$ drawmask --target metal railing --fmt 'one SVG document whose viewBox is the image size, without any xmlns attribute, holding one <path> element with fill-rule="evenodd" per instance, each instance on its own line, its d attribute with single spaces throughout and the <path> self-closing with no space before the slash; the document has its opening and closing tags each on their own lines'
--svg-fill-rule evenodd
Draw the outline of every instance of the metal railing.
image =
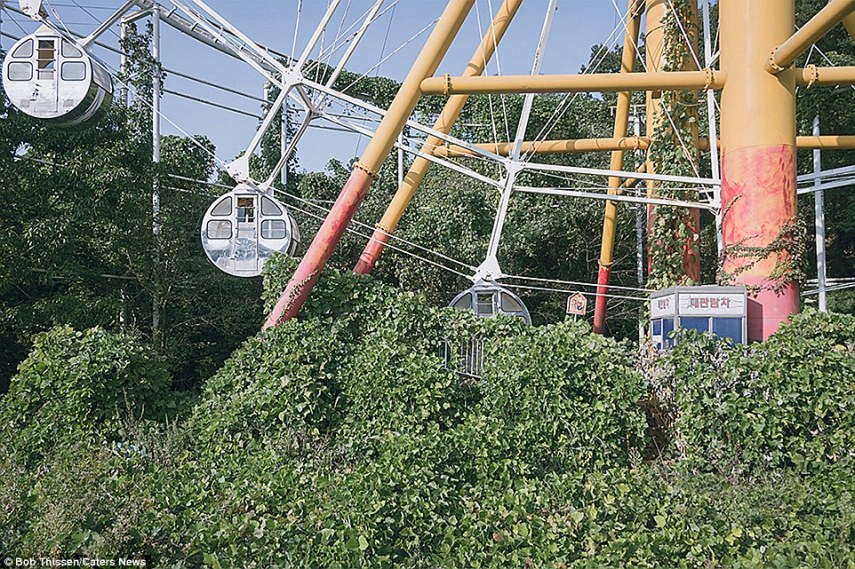
<svg viewBox="0 0 855 569">
<path fill-rule="evenodd" d="M 484 360 L 484 348 L 485 342 L 483 338 L 477 337 L 473 337 L 468 340 L 463 342 L 454 348 L 449 341 L 444 341 L 440 349 L 440 354 L 443 368 L 469 378 L 481 379 Z"/>
</svg>

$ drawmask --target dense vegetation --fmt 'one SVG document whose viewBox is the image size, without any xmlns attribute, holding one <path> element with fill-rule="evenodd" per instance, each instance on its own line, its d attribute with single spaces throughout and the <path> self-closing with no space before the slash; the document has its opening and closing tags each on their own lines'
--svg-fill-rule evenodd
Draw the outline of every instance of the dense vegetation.
<svg viewBox="0 0 855 569">
<path fill-rule="evenodd" d="M 855 318 L 807 312 L 769 342 L 748 348 L 687 339 L 663 360 L 639 362 L 631 345 L 591 334 L 586 324 L 569 322 L 530 329 L 509 318 L 486 321 L 430 305 L 420 296 L 399 292 L 368 278 L 330 272 L 299 319 L 246 340 L 194 401 L 169 389 L 160 359 L 130 335 L 59 328 L 41 336 L 0 404 L 1 477 L 0 547 L 24 555 L 143 557 L 155 566 L 265 567 L 444 566 L 518 566 L 851 567 L 855 562 L 855 455 Z M 475 336 L 485 339 L 483 377 L 473 378 L 455 372 L 460 345 Z M 282 259 L 266 275 L 269 299 L 294 267 L 291 259 Z"/>
<path fill-rule="evenodd" d="M 623 339 L 635 335 L 637 305 L 610 300 L 609 337 L 593 335 L 585 323 L 562 322 L 566 293 L 522 292 L 538 326 L 527 328 L 514 319 L 482 320 L 441 307 L 468 281 L 426 263 L 387 251 L 371 279 L 348 274 L 365 238 L 348 235 L 333 260 L 298 319 L 269 332 L 255 333 L 295 265 L 284 257 L 266 267 L 265 283 L 227 278 L 206 261 L 198 243 L 198 223 L 214 192 L 203 181 L 216 175 L 207 139 L 163 138 L 161 164 L 152 165 L 148 106 L 151 70 L 145 32 L 127 38 L 137 96 L 128 109 L 117 103 L 105 119 L 89 129 L 57 132 L 18 113 L 0 96 L 0 192 L 6 205 L 0 214 L 0 394 L 0 449 L 0 552 L 23 556 L 144 558 L 155 567 L 392 567 L 855 567 L 855 324 L 853 295 L 833 295 L 834 315 L 805 311 L 765 344 L 742 348 L 687 336 L 667 355 L 656 358 Z M 521 195 L 512 203 L 499 260 L 507 272 L 589 282 L 596 276 L 602 210 L 586 201 Z M 399 228 L 398 235 L 475 265 L 482 259 L 496 206 L 497 193 L 458 174 L 435 170 L 426 180 Z M 581 96 L 555 121 L 555 95 L 536 99 L 529 135 L 553 123 L 552 138 L 585 138 L 611 132 L 610 97 Z M 830 276 L 850 276 L 855 266 L 855 196 L 837 189 L 827 194 Z M 816 108 L 826 133 L 855 133 L 855 91 L 810 89 L 799 92 L 799 134 L 807 134 Z M 500 102 L 473 96 L 454 134 L 470 141 L 492 140 L 491 121 L 516 125 L 522 98 L 510 95 Z M 332 161 L 325 172 L 301 172 L 293 162 L 288 191 L 320 205 L 335 198 L 350 168 Z M 632 211 L 622 207 L 613 277 L 616 284 L 636 284 Z M 371 227 L 395 190 L 395 166 L 388 164 L 357 216 Z M 838 65 L 855 64 L 855 49 L 841 28 L 819 42 L 824 52 Z M 397 86 L 386 78 L 363 78 L 353 93 L 386 107 Z M 156 243 L 151 236 L 151 183 L 160 180 L 163 230 Z M 701 239 L 706 283 L 715 281 L 715 251 L 709 219 Z M 483 369 L 465 374 L 464 348 L 483 341 Z M 279 157 L 275 131 L 252 166 L 262 171 Z M 595 45 L 589 67 L 616 70 L 617 55 Z M 551 157 L 567 165 L 606 166 L 604 154 Z M 297 213 L 305 236 L 319 224 L 313 206 L 284 199 L 314 214 Z M 853 152 L 826 153 L 824 168 L 853 163 Z M 423 100 L 417 111 L 425 121 L 438 112 L 444 98 Z M 826 3 L 822 0 L 800 0 L 799 23 Z M 555 183 L 531 174 L 527 185 Z M 800 215 L 812 218 L 812 204 L 805 200 Z M 803 172 L 811 167 L 807 154 L 798 161 Z M 494 176 L 480 163 L 467 165 Z M 357 78 L 344 72 L 342 86 Z"/>
<path fill-rule="evenodd" d="M 3 199 L 0 266 L 0 392 L 30 348 L 34 335 L 57 325 L 136 331 L 159 349 L 174 380 L 185 388 L 199 388 L 242 340 L 255 331 L 262 316 L 260 282 L 227 277 L 206 261 L 199 245 L 198 228 L 202 214 L 219 190 L 193 180 L 208 180 L 217 173 L 210 155 L 188 138 L 164 136 L 159 166 L 151 164 L 150 109 L 152 63 L 148 51 L 149 32 L 130 33 L 123 46 L 131 54 L 128 76 L 135 95 L 127 108 L 117 99 L 107 117 L 91 128 L 60 132 L 19 113 L 0 96 L 0 195 Z M 498 258 L 507 273 L 583 282 L 596 281 L 602 219 L 601 205 L 588 200 L 519 194 L 512 200 Z M 401 237 L 475 266 L 483 260 L 499 195 L 492 189 L 456 173 L 434 167 L 413 201 L 397 232 Z M 536 97 L 527 138 L 543 133 L 554 139 L 597 137 L 611 132 L 613 95 L 576 95 L 572 105 L 561 105 L 559 94 Z M 465 278 L 389 249 L 379 261 L 375 274 L 386 283 L 425 295 L 431 302 L 442 306 L 469 284 Z M 291 161 L 288 191 L 314 203 L 317 207 L 282 197 L 294 210 L 308 243 L 328 202 L 336 197 L 351 168 L 333 161 L 324 172 L 304 172 L 296 160 Z M 817 88 L 798 92 L 799 134 L 808 134 L 818 109 L 824 133 L 855 133 L 855 90 Z M 830 277 L 850 276 L 855 268 L 855 196 L 842 188 L 826 193 Z M 516 126 L 522 104 L 521 96 L 471 97 L 453 134 L 478 143 L 494 140 L 493 124 Z M 637 286 L 633 207 L 621 207 L 612 278 L 615 285 Z M 385 77 L 364 77 L 345 71 L 336 86 L 385 108 L 398 85 Z M 373 228 L 396 188 L 396 165 L 390 160 L 357 214 L 357 219 Z M 517 289 L 539 325 L 561 320 L 567 293 Z M 607 334 L 619 338 L 636 336 L 637 305 L 621 299 L 610 299 Z M 836 65 L 855 63 L 855 46 L 839 26 L 817 44 Z M 701 239 L 703 283 L 715 283 L 717 262 L 712 220 L 704 217 Z M 332 259 L 340 269 L 352 267 L 366 239 L 349 233 Z M 619 69 L 619 53 L 594 45 L 586 69 L 604 72 Z M 252 164 L 257 173 L 266 173 L 279 156 L 278 133 L 275 128 Z M 561 180 L 528 174 L 520 182 L 529 185 L 601 185 L 603 180 L 584 176 Z M 575 166 L 607 167 L 607 154 L 549 156 L 544 159 Z M 156 243 L 151 235 L 151 189 L 154 178 L 160 180 L 162 233 Z M 420 119 L 429 124 L 444 104 L 444 97 L 428 97 L 416 109 Z M 824 169 L 853 163 L 853 151 L 823 152 Z M 831 295 L 832 309 L 852 313 L 855 296 L 843 291 Z M 799 0 L 797 20 L 800 25 L 824 4 L 821 0 Z M 799 209 L 808 227 L 812 227 L 813 200 L 805 195 Z M 476 161 L 461 159 L 469 167 L 493 177 L 499 173 Z M 808 151 L 799 156 L 800 171 L 809 172 L 812 162 Z M 312 75 L 321 81 L 329 71 L 319 64 Z M 811 247 L 807 246 L 806 273 L 812 275 Z M 210 141 L 196 137 L 202 147 L 215 151 Z M 627 156 L 627 169 L 644 157 Z M 704 122 L 703 99 L 697 112 Z"/>
</svg>

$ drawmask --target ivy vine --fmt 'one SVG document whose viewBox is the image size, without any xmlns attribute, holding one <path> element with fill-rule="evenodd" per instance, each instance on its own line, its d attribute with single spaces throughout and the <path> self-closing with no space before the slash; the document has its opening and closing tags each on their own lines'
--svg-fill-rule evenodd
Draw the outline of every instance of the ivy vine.
<svg viewBox="0 0 855 569">
<path fill-rule="evenodd" d="M 778 294 L 793 282 L 802 282 L 807 278 L 801 262 L 807 250 L 807 230 L 805 222 L 794 215 L 784 223 L 776 237 L 766 246 L 753 246 L 746 243 L 752 238 L 748 238 L 726 245 L 719 260 L 718 273 L 719 284 L 725 286 L 735 284 L 737 277 L 771 256 L 776 260 L 775 266 L 762 285 L 746 285 L 748 292 L 753 295 L 766 289 Z M 724 270 L 725 264 L 735 259 L 741 260 L 731 273 Z"/>
<path fill-rule="evenodd" d="M 697 136 L 697 123 L 698 93 L 690 91 L 663 91 L 659 101 L 660 111 L 648 153 L 649 164 L 653 164 L 657 173 L 682 176 L 697 176 L 698 152 L 693 142 Z M 649 284 L 652 289 L 666 288 L 672 286 L 697 284 L 686 272 L 684 258 L 688 249 L 699 251 L 699 235 L 692 211 L 686 208 L 657 205 L 650 229 L 649 253 L 651 258 Z M 684 71 L 684 62 L 692 60 L 692 54 L 686 38 L 698 38 L 698 31 L 690 0 L 674 0 L 671 8 L 663 20 L 663 71 Z M 697 190 L 686 190 L 685 184 L 677 182 L 658 182 L 656 192 L 658 198 L 688 201 L 699 199 Z"/>
</svg>

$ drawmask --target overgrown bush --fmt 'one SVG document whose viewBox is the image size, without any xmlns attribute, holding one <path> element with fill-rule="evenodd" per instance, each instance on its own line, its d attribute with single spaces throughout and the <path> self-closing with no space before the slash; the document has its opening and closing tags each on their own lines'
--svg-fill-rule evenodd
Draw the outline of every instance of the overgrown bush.
<svg viewBox="0 0 855 569">
<path fill-rule="evenodd" d="M 8 441 L 16 441 L 21 453 L 37 457 L 56 445 L 91 437 L 110 437 L 115 431 L 115 419 L 130 415 L 142 418 L 161 418 L 178 410 L 179 398 L 171 397 L 170 386 L 171 380 L 160 359 L 146 343 L 134 335 L 108 332 L 100 328 L 77 331 L 69 327 L 58 327 L 37 336 L 29 356 L 19 366 L 18 373 L 12 379 L 8 394 L 0 400 L 0 435 Z"/>
<path fill-rule="evenodd" d="M 795 316 L 767 341 L 745 347 L 722 344 L 708 337 L 692 337 L 680 342 L 660 364 L 672 369 L 673 390 L 676 413 L 673 432 L 679 452 L 697 464 L 732 471 L 788 467 L 804 468 L 815 462 L 836 462 L 855 455 L 855 316 L 823 313 L 808 310 Z"/>
<path fill-rule="evenodd" d="M 513 453 L 526 463 L 546 471 L 604 468 L 629 465 L 630 453 L 639 457 L 645 423 L 639 404 L 645 393 L 643 378 L 634 370 L 629 346 L 590 332 L 588 324 L 568 322 L 549 326 L 533 328 L 491 346 L 483 380 L 478 386 L 482 393 L 481 414 L 496 419 L 505 438 L 506 452 Z"/>
<path fill-rule="evenodd" d="M 480 320 L 469 314 L 431 307 L 417 295 L 400 294 L 369 279 L 328 270 L 299 317 L 247 340 L 205 387 L 189 419 L 170 425 L 132 418 L 116 422 L 110 398 L 102 408 L 84 399 L 119 443 L 93 436 L 59 439 L 43 459 L 21 460 L 23 451 L 8 445 L 10 460 L 0 463 L 0 497 L 0 550 L 60 557 L 144 557 L 151 566 L 235 568 L 272 567 L 768 567 L 855 567 L 852 458 L 840 449 L 851 444 L 853 428 L 842 377 L 851 381 L 852 321 L 808 313 L 768 343 L 744 351 L 689 339 L 662 360 L 679 414 L 672 428 L 690 461 L 642 463 L 645 385 L 630 346 L 591 334 L 585 324 L 568 323 L 532 329 L 511 318 Z M 108 369 L 106 333 L 59 330 L 35 347 L 12 402 L 19 402 L 46 352 L 68 359 L 97 343 L 92 371 Z M 458 373 L 459 346 L 475 337 L 484 341 L 484 366 L 481 378 Z M 744 385 L 801 390 L 789 400 L 791 414 L 764 407 L 773 403 L 747 397 Z M 769 414 L 768 429 L 740 431 L 752 447 L 719 444 L 747 413 Z M 294 261 L 278 259 L 269 264 L 267 303 L 277 296 Z M 733 457 L 747 476 L 698 471 L 697 465 L 723 464 L 723 457 Z M 129 378 L 155 364 L 141 353 L 118 368 Z M 93 384 L 128 390 L 115 371 L 102 371 Z M 796 469 L 795 452 L 810 456 L 811 469 Z M 65 402 L 42 395 L 55 416 Z M 150 407 L 157 403 L 138 393 L 129 399 Z M 757 459 L 778 448 L 778 463 Z M 63 376 L 57 363 L 44 382 Z M 720 388 L 733 383 L 743 389 L 732 393 Z M 822 371 L 822 379 L 810 376 L 811 365 Z M 765 441 L 781 430 L 786 437 Z M 63 427 L 58 417 L 46 426 Z M 738 373 L 747 364 L 748 381 Z"/>
</svg>

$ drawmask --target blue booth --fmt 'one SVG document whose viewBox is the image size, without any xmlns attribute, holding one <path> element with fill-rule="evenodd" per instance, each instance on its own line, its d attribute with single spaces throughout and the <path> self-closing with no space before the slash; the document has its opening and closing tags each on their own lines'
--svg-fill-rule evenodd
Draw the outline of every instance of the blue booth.
<svg viewBox="0 0 855 569">
<path fill-rule="evenodd" d="M 747 293 L 745 287 L 709 286 L 685 286 L 665 289 L 652 293 L 650 298 L 651 340 L 658 349 L 669 349 L 673 344 L 674 339 L 670 337 L 672 331 L 681 329 L 712 333 L 721 339 L 728 339 L 737 344 L 747 343 Z"/>
</svg>

